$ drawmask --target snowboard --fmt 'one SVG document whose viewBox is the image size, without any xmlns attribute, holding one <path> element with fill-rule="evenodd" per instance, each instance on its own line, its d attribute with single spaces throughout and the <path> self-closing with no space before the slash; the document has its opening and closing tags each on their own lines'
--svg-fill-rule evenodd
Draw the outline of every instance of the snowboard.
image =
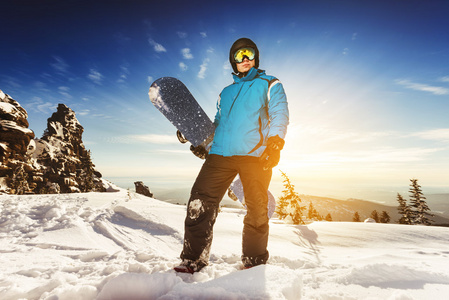
<svg viewBox="0 0 449 300">
<path fill-rule="evenodd" d="M 162 77 L 153 82 L 149 90 L 149 97 L 154 106 L 167 118 L 192 145 L 196 147 L 200 145 L 206 147 L 213 139 L 215 128 L 213 123 L 184 84 L 178 79 L 171 77 Z M 180 140 L 182 139 L 178 136 Z"/>
<path fill-rule="evenodd" d="M 178 79 L 171 77 L 162 77 L 152 83 L 149 90 L 149 97 L 152 103 L 178 130 L 177 137 L 181 143 L 189 142 L 195 147 L 201 145 L 208 151 L 214 136 L 215 126 L 185 85 Z M 238 177 L 231 185 L 228 191 L 228 196 L 235 201 L 239 201 L 244 205 L 243 185 Z M 274 212 L 275 206 L 275 199 L 269 190 L 268 197 L 269 201 L 268 206 L 269 211 L 268 214 L 270 218 Z"/>
<path fill-rule="evenodd" d="M 243 186 L 240 178 L 237 175 L 237 177 L 233 182 L 230 187 L 230 191 L 232 191 L 233 195 L 229 195 L 229 196 L 232 200 L 234 198 L 231 196 L 235 196 L 246 208 L 245 200 L 244 202 L 244 197 Z M 268 189 L 267 193 L 268 197 L 268 217 L 271 218 L 275 211 L 276 205 L 275 199 L 271 192 Z"/>
</svg>

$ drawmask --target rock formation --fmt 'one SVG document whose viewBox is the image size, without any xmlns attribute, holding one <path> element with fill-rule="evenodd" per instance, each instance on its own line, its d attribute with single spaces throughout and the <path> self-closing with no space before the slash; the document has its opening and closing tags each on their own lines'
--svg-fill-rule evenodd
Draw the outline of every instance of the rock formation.
<svg viewBox="0 0 449 300">
<path fill-rule="evenodd" d="M 136 193 L 138 193 L 149 197 L 153 197 L 153 193 L 151 193 L 149 187 L 145 185 L 144 185 L 142 181 L 136 181 L 135 183 L 134 181 Z"/>
<path fill-rule="evenodd" d="M 35 138 L 32 130 L 28 129 L 27 113 L 24 108 L 20 106 L 20 104 L 9 96 L 5 94 L 0 90 L 0 158 L 2 162 L 18 160 L 23 161 L 27 151 L 27 147 L 31 139 Z"/>
<path fill-rule="evenodd" d="M 9 96 L 0 91 L 0 179 L 0 189 L 12 193 L 56 193 L 83 192 L 95 190 L 102 190 L 101 174 L 95 169 L 90 156 L 90 151 L 86 150 L 82 141 L 83 128 L 76 118 L 75 112 L 63 104 L 58 104 L 57 111 L 47 120 L 47 127 L 41 139 L 34 139 L 34 133 L 28 128 L 27 113 L 18 103 Z"/>
<path fill-rule="evenodd" d="M 28 116 L 26 110 L 16 101 L 0 90 L 0 178 L 12 178 L 14 170 L 25 169 L 30 170 L 30 168 L 22 166 L 24 161 L 26 161 L 27 148 L 30 142 L 34 137 L 33 131 L 28 128 L 29 125 L 27 119 Z"/>
</svg>

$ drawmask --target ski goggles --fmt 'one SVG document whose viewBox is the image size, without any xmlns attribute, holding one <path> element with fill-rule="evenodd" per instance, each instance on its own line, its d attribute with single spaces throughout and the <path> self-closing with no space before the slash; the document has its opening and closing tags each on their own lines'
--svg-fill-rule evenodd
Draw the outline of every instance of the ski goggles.
<svg viewBox="0 0 449 300">
<path fill-rule="evenodd" d="M 234 55 L 234 60 L 236 63 L 240 63 L 243 62 L 243 61 L 246 56 L 249 60 L 253 60 L 255 57 L 255 50 L 252 48 L 246 47 L 248 48 L 242 48 L 236 51 Z"/>
</svg>

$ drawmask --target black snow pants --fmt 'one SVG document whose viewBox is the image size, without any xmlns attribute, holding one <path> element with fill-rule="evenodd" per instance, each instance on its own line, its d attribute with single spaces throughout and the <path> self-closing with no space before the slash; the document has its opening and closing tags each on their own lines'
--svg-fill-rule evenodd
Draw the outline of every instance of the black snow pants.
<svg viewBox="0 0 449 300">
<path fill-rule="evenodd" d="M 244 224 L 242 236 L 242 261 L 245 267 L 249 267 L 266 263 L 269 255 L 267 248 L 269 230 L 267 205 L 268 201 L 267 192 L 272 174 L 271 169 L 264 171 L 258 157 L 244 156 L 235 156 L 227 157 L 211 154 L 207 158 L 192 188 L 190 197 L 187 207 L 187 215 L 185 221 L 185 229 L 184 244 L 180 259 L 191 261 L 198 270 L 208 264 L 209 256 L 213 235 L 213 228 L 218 212 L 219 204 L 228 188 L 238 173 L 242 182 L 247 209 L 247 213 L 244 219 Z"/>
</svg>

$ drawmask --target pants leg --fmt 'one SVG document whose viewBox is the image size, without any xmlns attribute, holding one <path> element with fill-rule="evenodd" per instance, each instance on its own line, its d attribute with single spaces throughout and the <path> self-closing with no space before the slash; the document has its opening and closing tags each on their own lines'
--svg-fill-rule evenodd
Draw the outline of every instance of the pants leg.
<svg viewBox="0 0 449 300">
<path fill-rule="evenodd" d="M 243 161 L 239 165 L 239 174 L 242 182 L 247 209 L 247 213 L 244 219 L 244 225 L 242 237 L 242 263 L 247 267 L 263 264 L 265 264 L 268 259 L 269 254 L 267 249 L 269 230 L 268 205 L 268 198 L 267 193 L 272 174 L 271 169 L 265 171 L 258 158 L 254 157 L 242 157 Z"/>
<path fill-rule="evenodd" d="M 229 158 L 216 155 L 209 155 L 204 164 L 192 188 L 190 198 L 187 207 L 187 215 L 185 221 L 185 233 L 183 250 L 181 254 L 181 259 L 189 260 L 194 263 L 193 267 L 199 270 L 203 267 L 208 264 L 209 254 L 213 236 L 213 228 L 218 212 L 220 202 L 230 184 L 237 174 L 237 170 L 232 162 L 232 158 Z"/>
</svg>

